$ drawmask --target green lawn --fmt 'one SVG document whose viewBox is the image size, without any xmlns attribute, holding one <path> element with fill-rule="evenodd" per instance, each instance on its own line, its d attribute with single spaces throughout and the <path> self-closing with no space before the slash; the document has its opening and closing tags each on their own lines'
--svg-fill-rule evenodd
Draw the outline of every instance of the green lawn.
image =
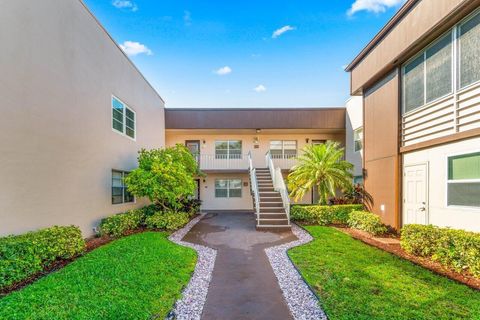
<svg viewBox="0 0 480 320">
<path fill-rule="evenodd" d="M 433 273 L 423 268 L 385 252 L 367 245 L 333 228 L 314 226 L 306 228 L 316 239 L 310 243 L 290 250 L 289 255 L 309 284 L 314 288 L 321 299 L 321 303 L 330 320 L 341 319 L 464 319 L 480 319 L 480 292 Z"/>
<path fill-rule="evenodd" d="M 166 233 L 148 232 L 130 236 L 117 240 L 90 252 L 62 269 L 43 278 L 19 291 L 10 294 L 0 300 L 0 319 L 116 319 L 164 319 L 190 278 L 196 264 L 196 253 L 191 249 L 179 246 L 168 241 Z"/>
</svg>

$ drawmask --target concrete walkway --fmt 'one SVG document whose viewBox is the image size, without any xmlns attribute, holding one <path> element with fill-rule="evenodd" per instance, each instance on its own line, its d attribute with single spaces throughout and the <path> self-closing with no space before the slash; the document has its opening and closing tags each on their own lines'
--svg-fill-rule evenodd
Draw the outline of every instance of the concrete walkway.
<svg viewBox="0 0 480 320">
<path fill-rule="evenodd" d="M 279 233 L 260 231 L 255 231 L 255 218 L 254 214 L 225 212 L 226 213 L 210 213 L 190 230 L 183 240 L 189 242 L 204 245 L 218 250 L 214 270 L 202 316 L 204 320 L 253 319 L 293 319 L 285 302 L 280 288 L 264 250 L 266 248 L 296 240 L 296 238 L 291 231 Z"/>
</svg>

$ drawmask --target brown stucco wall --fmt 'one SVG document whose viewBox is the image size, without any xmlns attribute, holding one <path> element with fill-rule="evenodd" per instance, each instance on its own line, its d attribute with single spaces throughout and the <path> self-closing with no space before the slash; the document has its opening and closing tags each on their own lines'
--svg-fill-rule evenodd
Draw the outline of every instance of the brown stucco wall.
<svg viewBox="0 0 480 320">
<path fill-rule="evenodd" d="M 399 78 L 397 73 L 388 77 L 386 81 L 381 83 L 376 89 L 364 98 L 364 127 L 365 141 L 364 156 L 365 162 L 364 166 L 367 171 L 367 175 L 365 179 L 365 188 L 373 195 L 375 203 L 372 211 L 381 216 L 384 222 L 396 228 L 399 228 L 398 209 L 399 186 L 398 177 L 398 117 L 399 113 L 398 92 L 398 84 Z M 383 204 L 384 210 L 381 209 Z"/>
</svg>

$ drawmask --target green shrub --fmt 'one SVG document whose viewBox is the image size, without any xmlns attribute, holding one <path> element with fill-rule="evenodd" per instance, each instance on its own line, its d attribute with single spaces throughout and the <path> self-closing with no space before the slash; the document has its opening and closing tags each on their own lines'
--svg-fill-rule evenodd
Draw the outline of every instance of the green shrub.
<svg viewBox="0 0 480 320">
<path fill-rule="evenodd" d="M 307 224 L 318 225 L 342 224 L 346 225 L 349 219 L 349 215 L 352 211 L 359 210 L 363 210 L 363 205 L 336 205 L 332 206 L 310 205 L 293 205 L 290 212 L 292 220 L 301 222 Z"/>
<path fill-rule="evenodd" d="M 349 227 L 365 231 L 374 235 L 379 235 L 387 233 L 387 228 L 382 222 L 379 216 L 373 213 L 365 211 L 352 211 L 349 216 L 348 223 Z"/>
<path fill-rule="evenodd" d="M 430 258 L 457 271 L 469 270 L 475 277 L 480 277 L 480 233 L 469 232 L 462 230 L 457 230 L 446 228 L 442 228 L 430 225 L 407 225 L 401 229 L 401 246 L 407 252 L 414 255 Z"/>
<path fill-rule="evenodd" d="M 182 227 L 190 221 L 188 213 L 169 211 L 170 212 L 158 212 L 151 216 L 146 219 L 146 225 L 148 228 L 157 229 L 167 230 L 171 231 L 176 230 Z"/>
<path fill-rule="evenodd" d="M 102 219 L 100 226 L 100 235 L 108 235 L 114 237 L 119 237 L 126 234 L 130 231 L 140 228 L 146 219 L 145 214 L 145 210 L 139 209 L 134 209 L 124 213 L 116 214 L 112 216 Z"/>
<path fill-rule="evenodd" d="M 56 226 L 49 228 L 16 236 L 11 236 L 0 238 L 0 289 L 17 282 L 21 281 L 42 270 L 48 265 L 59 259 L 68 259 L 80 254 L 85 250 L 85 242 L 79 228 L 74 226 L 62 227 Z"/>
</svg>

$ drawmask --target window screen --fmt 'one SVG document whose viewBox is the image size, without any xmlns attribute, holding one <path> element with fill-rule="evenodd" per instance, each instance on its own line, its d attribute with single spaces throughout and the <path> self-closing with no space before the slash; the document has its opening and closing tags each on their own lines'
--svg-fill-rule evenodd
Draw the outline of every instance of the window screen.
<svg viewBox="0 0 480 320">
<path fill-rule="evenodd" d="M 405 112 L 411 111 L 423 105 L 424 103 L 424 55 L 422 54 L 414 60 L 404 67 L 404 104 Z"/>
<path fill-rule="evenodd" d="M 477 14 L 471 19 L 459 26 L 459 40 L 458 44 L 459 56 L 459 86 L 462 88 L 480 80 L 480 14 Z"/>
<path fill-rule="evenodd" d="M 452 33 L 450 32 L 431 47 L 426 50 L 426 63 L 425 67 L 426 71 L 426 104 L 452 92 Z"/>
</svg>

